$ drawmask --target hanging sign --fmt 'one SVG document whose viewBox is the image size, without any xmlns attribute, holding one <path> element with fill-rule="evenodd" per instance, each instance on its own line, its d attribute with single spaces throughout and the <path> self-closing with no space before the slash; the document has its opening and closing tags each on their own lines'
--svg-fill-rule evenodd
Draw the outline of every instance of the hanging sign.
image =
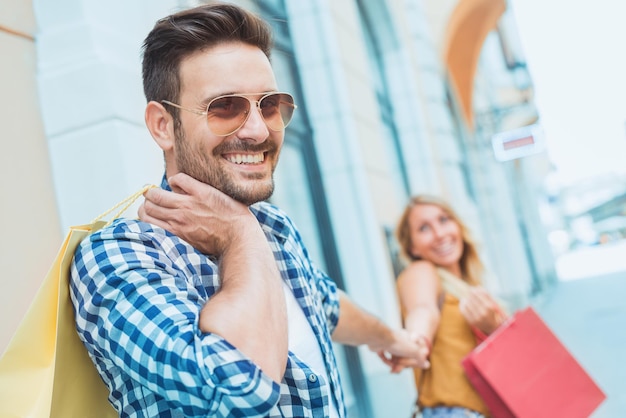
<svg viewBox="0 0 626 418">
<path fill-rule="evenodd" d="M 498 161 L 507 161 L 539 153 L 543 151 L 545 147 L 545 142 L 542 128 L 537 124 L 527 126 L 504 132 L 493 135 L 492 140 L 492 145 L 494 150 L 495 156 Z"/>
</svg>

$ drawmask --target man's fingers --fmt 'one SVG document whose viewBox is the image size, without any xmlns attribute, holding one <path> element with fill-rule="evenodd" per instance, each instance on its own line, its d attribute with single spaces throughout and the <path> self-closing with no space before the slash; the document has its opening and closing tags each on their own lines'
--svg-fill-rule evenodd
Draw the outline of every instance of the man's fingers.
<svg viewBox="0 0 626 418">
<path fill-rule="evenodd" d="M 146 201 L 158 206 L 165 208 L 174 209 L 180 207 L 181 196 L 177 194 L 163 189 L 157 188 L 151 188 L 144 193 L 144 197 Z"/>
<path fill-rule="evenodd" d="M 190 176 L 186 174 L 181 172 L 176 174 L 168 179 L 168 182 L 173 191 L 180 194 L 185 194 L 190 195 L 199 193 L 199 181 Z"/>
</svg>

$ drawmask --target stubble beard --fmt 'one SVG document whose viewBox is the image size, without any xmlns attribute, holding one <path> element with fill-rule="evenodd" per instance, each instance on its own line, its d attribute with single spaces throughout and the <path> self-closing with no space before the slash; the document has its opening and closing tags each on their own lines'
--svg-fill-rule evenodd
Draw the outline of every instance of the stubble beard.
<svg viewBox="0 0 626 418">
<path fill-rule="evenodd" d="M 202 149 L 191 147 L 181 129 L 176 129 L 175 138 L 176 163 L 179 171 L 183 172 L 199 181 L 212 186 L 234 199 L 248 206 L 260 201 L 269 200 L 274 190 L 273 166 L 269 180 L 263 173 L 251 173 L 247 175 L 247 179 L 255 182 L 248 186 L 238 183 L 236 179 L 223 170 L 208 157 Z M 221 153 L 218 146 L 213 152 L 214 158 L 220 158 Z"/>
</svg>

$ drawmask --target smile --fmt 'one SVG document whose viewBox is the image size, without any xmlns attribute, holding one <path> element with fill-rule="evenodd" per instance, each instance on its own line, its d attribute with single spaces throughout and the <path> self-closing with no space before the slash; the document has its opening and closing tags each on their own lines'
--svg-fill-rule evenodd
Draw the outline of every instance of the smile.
<svg viewBox="0 0 626 418">
<path fill-rule="evenodd" d="M 227 160 L 232 163 L 239 164 L 261 164 L 264 160 L 264 153 L 260 153 L 252 154 L 228 154 L 223 157 Z"/>
<path fill-rule="evenodd" d="M 450 253 L 455 250 L 456 246 L 454 242 L 447 242 L 445 243 L 437 246 L 432 249 L 438 254 L 442 256 Z"/>
</svg>

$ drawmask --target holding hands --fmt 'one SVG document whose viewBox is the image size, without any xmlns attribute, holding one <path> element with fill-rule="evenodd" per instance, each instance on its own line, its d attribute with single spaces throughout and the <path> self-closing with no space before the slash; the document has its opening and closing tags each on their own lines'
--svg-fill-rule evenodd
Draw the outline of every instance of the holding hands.
<svg viewBox="0 0 626 418">
<path fill-rule="evenodd" d="M 393 331 L 394 339 L 390 345 L 383 349 L 380 349 L 371 345 L 369 346 L 370 350 L 374 351 L 384 363 L 390 367 L 392 373 L 398 373 L 407 368 L 416 368 L 426 369 L 430 367 L 430 363 L 428 359 L 432 347 L 429 339 L 423 335 L 417 336 L 408 332 L 407 330 L 402 329 Z"/>
<path fill-rule="evenodd" d="M 183 239 L 203 253 L 222 257 L 229 253 L 231 249 L 244 245 L 249 251 L 251 247 L 267 247 L 265 236 L 257 220 L 247 206 L 216 189 L 183 173 L 179 173 L 167 179 L 173 192 L 157 188 L 150 189 L 144 194 L 145 200 L 138 212 L 140 220 L 159 226 Z M 414 335 L 403 329 L 390 329 L 372 316 L 360 310 L 342 293 L 340 323 L 332 338 L 338 342 L 353 345 L 364 343 L 388 365 L 392 373 L 398 373 L 405 368 L 429 368 L 430 342 L 426 337 Z M 274 263 L 270 251 L 268 261 Z M 258 258 L 255 256 L 247 260 Z"/>
</svg>

